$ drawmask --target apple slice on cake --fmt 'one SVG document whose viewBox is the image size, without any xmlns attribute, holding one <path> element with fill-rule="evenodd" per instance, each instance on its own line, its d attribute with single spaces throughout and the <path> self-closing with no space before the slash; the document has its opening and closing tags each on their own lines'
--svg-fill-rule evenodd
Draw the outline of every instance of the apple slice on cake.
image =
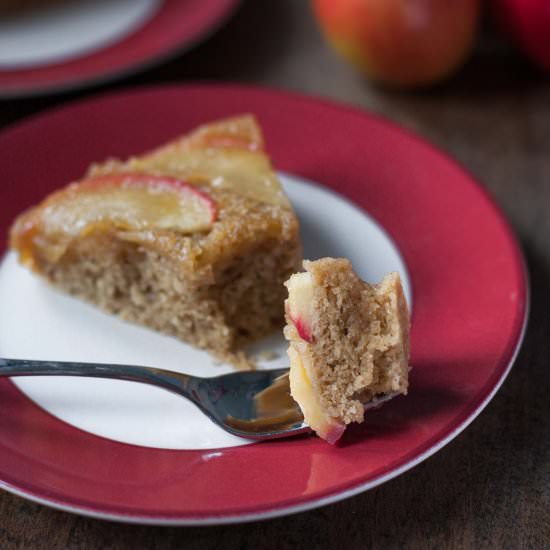
<svg viewBox="0 0 550 550">
<path fill-rule="evenodd" d="M 202 126 L 188 134 L 145 154 L 124 161 L 113 159 L 92 167 L 84 178 L 54 193 L 19 217 L 11 229 L 11 245 L 24 264 L 59 288 L 129 320 L 178 337 L 239 366 L 252 366 L 242 350 L 244 345 L 281 327 L 284 321 L 284 281 L 298 268 L 301 257 L 297 218 L 265 153 L 262 132 L 253 116 L 247 115 L 222 120 Z"/>
</svg>

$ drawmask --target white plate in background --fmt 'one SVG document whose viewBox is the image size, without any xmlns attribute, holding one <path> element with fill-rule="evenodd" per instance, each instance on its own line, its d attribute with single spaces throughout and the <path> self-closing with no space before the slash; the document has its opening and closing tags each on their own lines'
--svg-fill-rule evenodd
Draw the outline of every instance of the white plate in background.
<svg viewBox="0 0 550 550">
<path fill-rule="evenodd" d="M 84 55 L 105 47 L 121 39 L 137 29 L 153 16 L 161 4 L 163 0 L 93 0 L 65 1 L 61 0 L 30 8 L 24 8 L 19 12 L 0 17 L 0 69 L 17 69 L 34 67 L 67 60 Z"/>
</svg>

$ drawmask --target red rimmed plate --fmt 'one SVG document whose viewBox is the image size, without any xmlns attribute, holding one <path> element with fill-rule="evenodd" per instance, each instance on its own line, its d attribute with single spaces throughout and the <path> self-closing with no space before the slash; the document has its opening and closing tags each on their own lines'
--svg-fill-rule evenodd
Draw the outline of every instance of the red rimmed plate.
<svg viewBox="0 0 550 550">
<path fill-rule="evenodd" d="M 4 132 L 0 137 L 4 181 L 11 182 L 0 189 L 0 231 L 5 232 L 14 215 L 47 192 L 82 173 L 89 162 L 111 154 L 124 155 L 142 151 L 206 121 L 241 112 L 255 112 L 265 130 L 268 147 L 277 168 L 336 190 L 374 217 L 391 234 L 407 265 L 414 297 L 410 394 L 370 414 L 366 423 L 347 432 L 343 445 L 336 448 L 312 437 L 222 449 L 177 451 L 127 445 L 92 435 L 61 422 L 36 406 L 8 381 L 0 381 L 0 483 L 7 490 L 56 507 L 98 517 L 145 523 L 207 524 L 253 520 L 309 509 L 367 490 L 411 468 L 449 442 L 477 416 L 499 388 L 507 374 L 520 345 L 527 316 L 528 291 L 522 255 L 506 221 L 480 186 L 451 160 L 417 138 L 362 111 L 286 93 L 234 86 L 214 85 L 148 89 L 102 97 L 40 116 Z"/>
<path fill-rule="evenodd" d="M 113 19 L 120 19 L 120 29 L 114 28 L 104 36 L 104 44 L 96 43 L 93 35 L 87 36 L 90 32 L 86 20 L 92 9 L 87 5 L 82 17 L 77 17 L 80 7 L 71 5 L 55 7 L 55 17 L 48 17 L 51 28 L 45 29 L 45 39 L 49 39 L 58 25 L 62 31 L 71 25 L 82 25 L 82 36 L 76 32 L 59 32 L 67 41 L 65 55 L 62 46 L 52 43 L 52 61 L 30 64 L 30 59 L 43 58 L 47 53 L 36 48 L 28 52 L 30 57 L 26 59 L 13 41 L 4 36 L 3 41 L 15 48 L 15 58 L 8 64 L 0 63 L 0 97 L 6 98 L 28 96 L 65 90 L 118 78 L 148 67 L 178 52 L 188 49 L 213 32 L 224 23 L 239 5 L 240 0 L 152 0 L 148 2 L 140 2 L 143 14 L 139 16 L 130 12 L 127 1 L 118 8 L 105 1 L 94 9 L 100 9 L 102 21 L 109 22 L 109 9 L 114 9 Z M 40 30 L 39 21 L 30 23 L 18 24 L 17 30 L 12 31 L 6 23 L 2 22 L 5 31 L 31 40 Z M 128 19 L 134 21 L 126 24 L 123 18 L 127 10 Z M 15 60 L 20 58 L 25 61 L 18 67 Z M 79 49 L 84 49 L 79 56 L 71 52 Z M 0 61 L 8 55 L 4 51 Z M 125 30 L 125 25 L 130 25 L 132 29 Z"/>
</svg>

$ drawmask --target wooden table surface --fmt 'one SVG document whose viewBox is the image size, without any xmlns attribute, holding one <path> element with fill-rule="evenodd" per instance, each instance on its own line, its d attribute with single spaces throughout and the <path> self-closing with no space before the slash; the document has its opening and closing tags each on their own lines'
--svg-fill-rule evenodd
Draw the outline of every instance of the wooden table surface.
<svg viewBox="0 0 550 550">
<path fill-rule="evenodd" d="M 0 548 L 81 549 L 113 548 L 260 549 L 279 550 L 309 546 L 320 549 L 339 547 L 349 550 L 361 548 L 550 548 L 550 79 L 536 72 L 509 48 L 487 35 L 468 65 L 450 83 L 428 92 L 406 94 L 375 89 L 324 45 L 310 13 L 308 2 L 301 0 L 247 1 L 224 30 L 193 51 L 148 72 L 102 88 L 44 98 L 0 102 L 0 126 L 44 109 L 107 90 L 136 85 L 197 80 L 230 80 L 291 89 L 339 100 L 373 110 L 424 136 L 461 161 L 491 191 L 517 231 L 529 264 L 532 289 L 532 312 L 525 343 L 508 380 L 480 417 L 451 444 L 411 471 L 371 491 L 336 504 L 302 514 L 251 524 L 201 528 L 170 528 L 131 526 L 83 518 L 55 511 L 2 492 L 0 496 Z"/>
</svg>

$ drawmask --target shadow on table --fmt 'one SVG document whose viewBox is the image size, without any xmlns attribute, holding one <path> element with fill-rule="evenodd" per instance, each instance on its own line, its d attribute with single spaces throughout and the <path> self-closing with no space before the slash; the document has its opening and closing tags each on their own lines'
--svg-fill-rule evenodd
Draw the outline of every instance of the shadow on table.
<svg viewBox="0 0 550 550">
<path fill-rule="evenodd" d="M 338 447 L 343 448 L 368 442 L 369 437 L 388 436 L 402 432 L 414 433 L 421 440 L 423 436 L 425 420 L 455 407 L 465 400 L 465 396 L 452 390 L 434 386 L 433 387 L 425 386 L 415 389 L 414 384 L 407 398 L 399 397 L 393 399 L 391 405 L 383 406 L 379 409 L 368 411 L 365 416 L 365 422 L 361 424 L 351 424 L 347 429 Z"/>
<path fill-rule="evenodd" d="M 228 80 L 237 81 L 247 78 L 253 81 L 258 81 L 263 73 L 269 72 L 281 57 L 289 54 L 293 47 L 292 34 L 294 27 L 290 9 L 285 2 L 268 2 L 244 1 L 239 9 L 223 27 L 196 48 L 176 56 L 170 61 L 148 72 L 146 76 L 148 81 L 182 81 L 188 79 Z"/>
</svg>

